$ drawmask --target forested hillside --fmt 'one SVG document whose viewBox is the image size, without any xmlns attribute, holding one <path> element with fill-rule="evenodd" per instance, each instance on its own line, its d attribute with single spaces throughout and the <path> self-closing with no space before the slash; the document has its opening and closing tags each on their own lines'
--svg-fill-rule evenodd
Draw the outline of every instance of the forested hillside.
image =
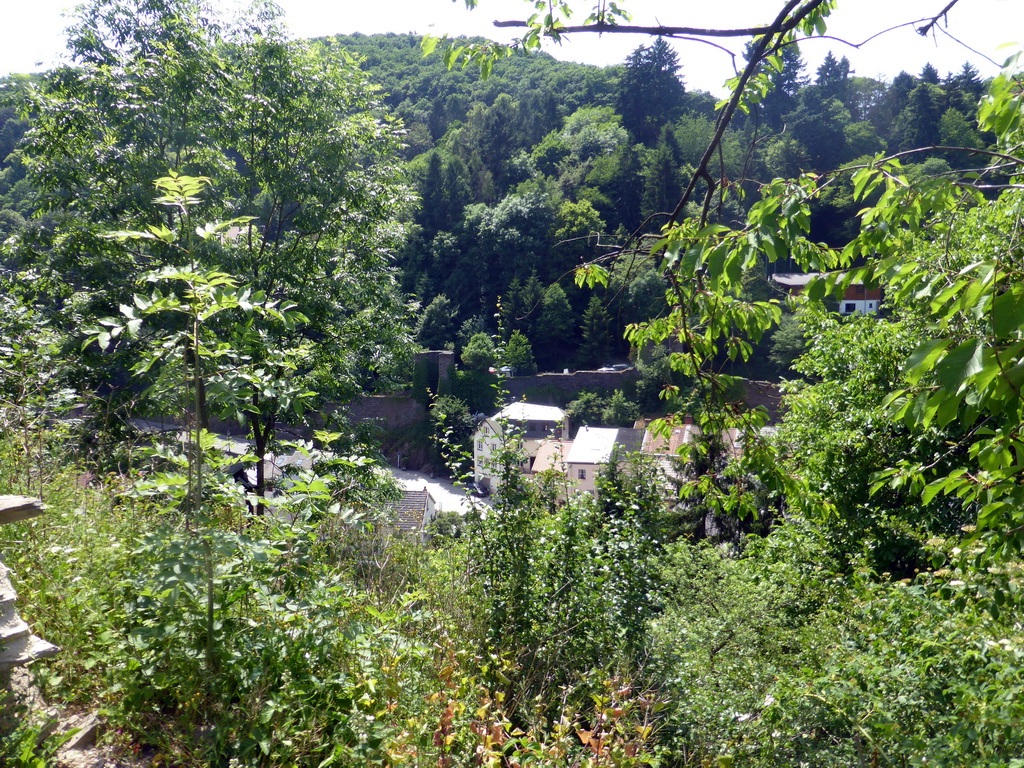
<svg viewBox="0 0 1024 768">
<path fill-rule="evenodd" d="M 517 329 L 529 339 L 540 368 L 594 367 L 626 356 L 620 329 L 661 313 L 665 286 L 654 264 L 637 258 L 621 264 L 608 290 L 577 289 L 572 278 L 575 267 L 609 254 L 637 229 L 655 233 L 678 201 L 690 171 L 698 164 L 715 129 L 715 97 L 685 88 L 686 72 L 663 39 L 642 44 L 621 66 L 601 68 L 559 62 L 546 55 L 521 54 L 497 62 L 491 75 L 482 81 L 474 69 L 448 70 L 439 56 L 424 59 L 418 37 L 394 35 L 354 36 L 331 40 L 362 57 L 361 67 L 384 89 L 384 100 L 405 123 L 404 151 L 421 203 L 401 259 L 403 287 L 426 308 L 443 295 L 445 326 L 429 322 L 419 341 L 426 346 L 461 345 L 480 328 L 495 333 L 494 309 L 502 297 L 501 333 L 506 340 Z M 928 64 L 916 75 L 901 73 L 890 84 L 853 74 L 848 60 L 830 54 L 816 72 L 808 72 L 795 45 L 781 49 L 781 70 L 770 75 L 772 90 L 751 113 L 731 123 L 708 172 L 742 185 L 746 195 L 716 202 L 713 219 L 734 225 L 757 199 L 759 186 L 773 178 L 834 171 L 879 153 L 894 153 L 929 145 L 983 148 L 994 139 L 979 133 L 972 117 L 984 86 L 971 64 L 942 76 Z M 839 179 L 812 209 L 812 237 L 842 246 L 855 234 L 856 205 L 850 184 Z M 908 157 L 912 174 L 933 177 L 973 162 L 958 151 Z M 764 360 L 756 373 L 775 376 L 783 372 Z M 592 339 L 593 329 L 606 325 L 616 332 Z M 582 320 L 596 295 L 592 311 L 602 314 L 595 322 Z"/>
<path fill-rule="evenodd" d="M 647 36 L 623 64 L 604 69 L 559 63 L 535 50 L 541 37 L 569 34 L 562 4 L 528 22 L 512 51 L 477 41 L 443 41 L 424 59 L 420 39 L 394 35 L 291 42 L 274 10 L 263 4 L 227 18 L 197 0 L 89 0 L 69 30 L 70 63 L 43 75 L 6 78 L 0 105 L 0 493 L 42 498 L 44 516 L 0 525 L 0 550 L 32 631 L 62 651 L 29 667 L 42 698 L 59 713 L 97 712 L 102 759 L 119 766 L 565 766 L 593 768 L 775 766 L 1020 766 L 1024 757 L 1024 483 L 1024 260 L 1024 62 L 1018 54 L 984 84 L 975 71 L 902 73 L 886 84 L 856 75 L 839 52 L 812 73 L 800 63 L 799 40 L 827 33 L 832 1 L 780 1 L 773 21 L 751 30 L 719 30 L 747 53 L 723 102 L 685 88 L 686 72 L 665 40 Z M 663 415 L 652 436 L 672 452 L 610 453 L 590 493 L 573 493 L 564 467 L 530 471 L 523 434 L 507 423 L 493 463 L 499 491 L 440 512 L 424 532 L 401 533 L 402 492 L 382 453 L 380 430 L 350 423 L 337 405 L 374 391 L 428 410 L 419 432 L 460 478 L 478 407 L 497 408 L 506 372 L 595 366 L 627 359 L 637 366 L 629 393 L 581 393 L 568 409 L 574 421 L 628 426 L 637 415 Z M 9 691 L 5 672 L 0 709 L 0 764 L 28 768 L 68 765 L 63 734 Z M 783 377 L 782 419 L 742 403 L 743 375 Z M 412 352 L 449 346 L 458 353 L 451 397 Z M 852 285 L 884 291 L 881 312 L 840 316 L 836 303 Z M 627 24 L 616 3 L 599 3 L 579 35 Z M 776 271 L 814 274 L 794 295 L 771 287 Z"/>
<path fill-rule="evenodd" d="M 381 100 L 402 123 L 402 157 L 418 200 L 399 257 L 402 289 L 420 304 L 417 341 L 426 348 L 463 347 L 476 332 L 497 333 L 506 342 L 517 329 L 525 336 L 540 370 L 595 367 L 627 357 L 630 351 L 621 334 L 626 325 L 658 316 L 665 285 L 653 263 L 638 256 L 620 264 L 607 291 L 576 287 L 574 269 L 615 251 L 630 233 L 655 232 L 679 199 L 688 171 L 697 165 L 715 129 L 715 100 L 709 93 L 688 91 L 676 54 L 661 40 L 642 45 L 620 66 L 603 68 L 559 62 L 544 54 L 519 54 L 501 61 L 486 80 L 474 69 L 448 69 L 440 56 L 424 57 L 418 36 L 392 35 L 344 36 L 322 41 L 328 50 L 349 51 L 381 91 Z M 714 220 L 735 224 L 742 219 L 766 180 L 806 173 L 828 173 L 881 152 L 892 154 L 930 145 L 984 148 L 994 137 L 979 133 L 972 116 L 984 87 L 972 65 L 942 76 L 928 64 L 917 76 L 901 72 L 890 84 L 852 74 L 848 60 L 829 55 L 815 73 L 807 72 L 796 45 L 781 50 L 781 70 L 770 75 L 772 89 L 753 111 L 731 122 L 708 172 L 741 184 L 745 195 L 719 200 L 712 213 Z M 12 149 L 28 125 L 11 105 L 3 114 L 3 228 L 10 234 L 34 211 L 35 191 Z M 839 247 L 854 235 L 856 206 L 851 185 L 839 178 L 812 208 L 812 236 Z M 937 176 L 972 162 L 963 152 L 947 151 L 906 158 L 914 176 Z M 767 342 L 750 372 L 775 378 L 786 369 L 772 362 Z M 753 292 L 770 293 L 766 272 L 751 276 Z M 15 78 L 6 85 L 9 93 L 25 85 Z"/>
</svg>

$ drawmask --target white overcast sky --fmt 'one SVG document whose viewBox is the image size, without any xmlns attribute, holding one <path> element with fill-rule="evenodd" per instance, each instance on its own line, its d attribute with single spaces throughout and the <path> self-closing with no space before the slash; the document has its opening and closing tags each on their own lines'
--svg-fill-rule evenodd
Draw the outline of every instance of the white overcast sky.
<svg viewBox="0 0 1024 768">
<path fill-rule="evenodd" d="M 924 39 L 908 27 L 895 29 L 855 49 L 835 40 L 809 41 L 801 46 L 810 75 L 829 49 L 850 59 L 856 74 L 890 79 L 902 69 L 915 74 L 929 61 L 944 75 L 970 60 L 986 77 L 999 70 L 989 59 L 1000 63 L 1024 41 L 1024 0 L 962 0 L 948 13 L 948 27 Z M 494 19 L 523 19 L 531 7 L 523 0 L 480 0 L 478 9 L 469 12 L 460 0 L 280 0 L 289 27 L 296 37 L 312 37 L 343 33 L 411 32 L 436 34 L 477 34 L 500 40 L 509 32 L 491 27 Z M 56 64 L 65 49 L 63 32 L 75 3 L 67 0 L 4 0 L 3 23 L 0 27 L 0 74 L 40 71 Z M 777 0 L 712 0 L 701 3 L 683 3 L 678 0 L 619 0 L 633 15 L 633 23 L 697 26 L 744 27 L 767 21 L 780 4 Z M 858 44 L 881 30 L 936 14 L 949 0 L 841 0 L 829 23 L 829 34 Z M 558 58 L 596 64 L 619 64 L 636 46 L 650 42 L 647 37 L 627 35 L 578 35 L 559 46 L 550 44 L 546 49 Z M 704 44 L 676 42 L 685 82 L 689 88 L 720 92 L 723 81 L 732 74 L 729 56 Z M 581 10 L 593 5 L 594 0 L 575 0 Z M 738 51 L 743 43 L 725 40 L 724 45 Z"/>
</svg>

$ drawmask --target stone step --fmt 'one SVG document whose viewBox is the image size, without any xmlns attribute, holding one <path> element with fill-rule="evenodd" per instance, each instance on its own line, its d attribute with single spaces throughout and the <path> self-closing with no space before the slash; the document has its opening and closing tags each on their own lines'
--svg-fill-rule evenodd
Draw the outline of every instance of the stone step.
<svg viewBox="0 0 1024 768">
<path fill-rule="evenodd" d="M 16 591 L 14 588 L 9 575 L 10 574 L 10 570 L 0 562 L 0 593 L 9 594 L 16 596 Z"/>
<path fill-rule="evenodd" d="M 60 649 L 36 636 L 27 633 L 22 636 L 0 644 L 0 671 L 27 664 L 40 659 L 50 658 L 59 653 Z"/>
<path fill-rule="evenodd" d="M 30 629 L 27 623 L 22 620 L 17 614 L 13 614 L 13 620 L 8 621 L 0 626 L 0 646 L 8 644 L 17 639 L 30 635 Z"/>
<path fill-rule="evenodd" d="M 31 634 L 30 626 L 18 616 L 16 601 L 17 594 L 12 583 L 11 572 L 0 556 L 0 670 L 6 670 L 27 664 L 38 659 L 51 657 L 59 653 L 59 648 Z M 17 522 L 30 519 L 43 514 L 45 507 L 39 499 L 22 496 L 0 495 L 0 524 Z"/>
<path fill-rule="evenodd" d="M 38 499 L 22 496 L 0 495 L 0 524 L 23 521 L 43 514 L 44 508 L 42 504 Z"/>
<path fill-rule="evenodd" d="M 4 629 L 17 626 L 20 618 L 14 605 L 9 605 L 4 609 L 0 609 L 0 636 L 2 636 Z"/>
<path fill-rule="evenodd" d="M 84 750 L 94 745 L 102 722 L 96 714 L 90 714 L 77 717 L 67 723 L 64 732 L 75 731 L 62 748 L 63 751 Z"/>
</svg>

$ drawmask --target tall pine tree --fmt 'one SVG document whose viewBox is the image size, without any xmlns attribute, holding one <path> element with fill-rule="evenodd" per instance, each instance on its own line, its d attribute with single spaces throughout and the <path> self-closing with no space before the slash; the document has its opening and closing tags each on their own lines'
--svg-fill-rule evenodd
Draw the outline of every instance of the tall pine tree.
<svg viewBox="0 0 1024 768">
<path fill-rule="evenodd" d="M 639 142 L 652 145 L 658 138 L 662 126 L 678 116 L 682 108 L 685 88 L 678 74 L 680 67 L 677 55 L 664 39 L 659 37 L 652 45 L 638 47 L 627 59 L 618 97 L 618 111 L 622 116 L 624 125 Z"/>
</svg>

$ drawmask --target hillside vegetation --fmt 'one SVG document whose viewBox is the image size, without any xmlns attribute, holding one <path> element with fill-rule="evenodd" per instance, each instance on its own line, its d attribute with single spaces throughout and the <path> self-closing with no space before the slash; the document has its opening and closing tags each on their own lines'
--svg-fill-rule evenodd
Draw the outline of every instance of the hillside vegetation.
<svg viewBox="0 0 1024 768">
<path fill-rule="evenodd" d="M 419 39 L 395 35 L 292 42 L 263 5 L 228 23 L 192 0 L 93 0 L 80 9 L 68 40 L 74 63 L 44 75 L 5 80 L 0 169 L 0 492 L 42 497 L 47 515 L 0 528 L 0 548 L 33 631 L 64 650 L 31 668 L 47 701 L 64 710 L 97 709 L 106 723 L 100 740 L 125 757 L 161 766 L 608 766 L 1020 766 L 1024 751 L 1024 631 L 1022 627 L 1024 236 L 1024 76 L 1016 56 L 987 84 L 968 66 L 943 78 L 932 67 L 883 83 L 852 75 L 841 57 L 805 73 L 795 39 L 825 31 L 831 2 L 792 2 L 749 41 L 748 60 L 724 105 L 684 87 L 685 73 L 665 42 L 652 38 L 619 66 L 599 70 L 522 52 L 492 61 L 469 41 L 446 57 L 494 64 L 489 79 L 422 57 Z M 558 474 L 523 475 L 515 436 L 500 450 L 500 494 L 463 516 L 445 516 L 425 544 L 395 530 L 397 490 L 372 432 L 324 405 L 375 391 L 427 392 L 410 353 L 449 346 L 457 352 L 456 394 L 496 402 L 494 367 L 584 368 L 630 357 L 639 369 L 631 398 L 581 393 L 574 408 L 610 421 L 661 412 L 669 429 L 689 414 L 704 436 L 683 448 L 672 485 L 645 456 L 617 457 L 602 471 L 595 493 L 561 497 Z M 20 711 L 0 718 L 0 765 L 55 766 L 58 740 Z M 466 403 L 447 396 L 429 400 L 438 452 L 460 467 L 459 445 L 473 427 Z M 785 416 L 773 429 L 735 397 L 743 374 L 784 378 Z M 854 283 L 884 289 L 883 313 L 840 317 L 835 301 Z M 819 273 L 798 298 L 775 293 L 768 276 L 778 271 Z M 235 423 L 248 451 L 227 451 L 210 427 Z M 736 429 L 743 455 L 733 456 L 719 436 Z M 526 35 L 558 32 L 557 12 Z M 274 455 L 300 458 L 279 477 Z"/>
</svg>

